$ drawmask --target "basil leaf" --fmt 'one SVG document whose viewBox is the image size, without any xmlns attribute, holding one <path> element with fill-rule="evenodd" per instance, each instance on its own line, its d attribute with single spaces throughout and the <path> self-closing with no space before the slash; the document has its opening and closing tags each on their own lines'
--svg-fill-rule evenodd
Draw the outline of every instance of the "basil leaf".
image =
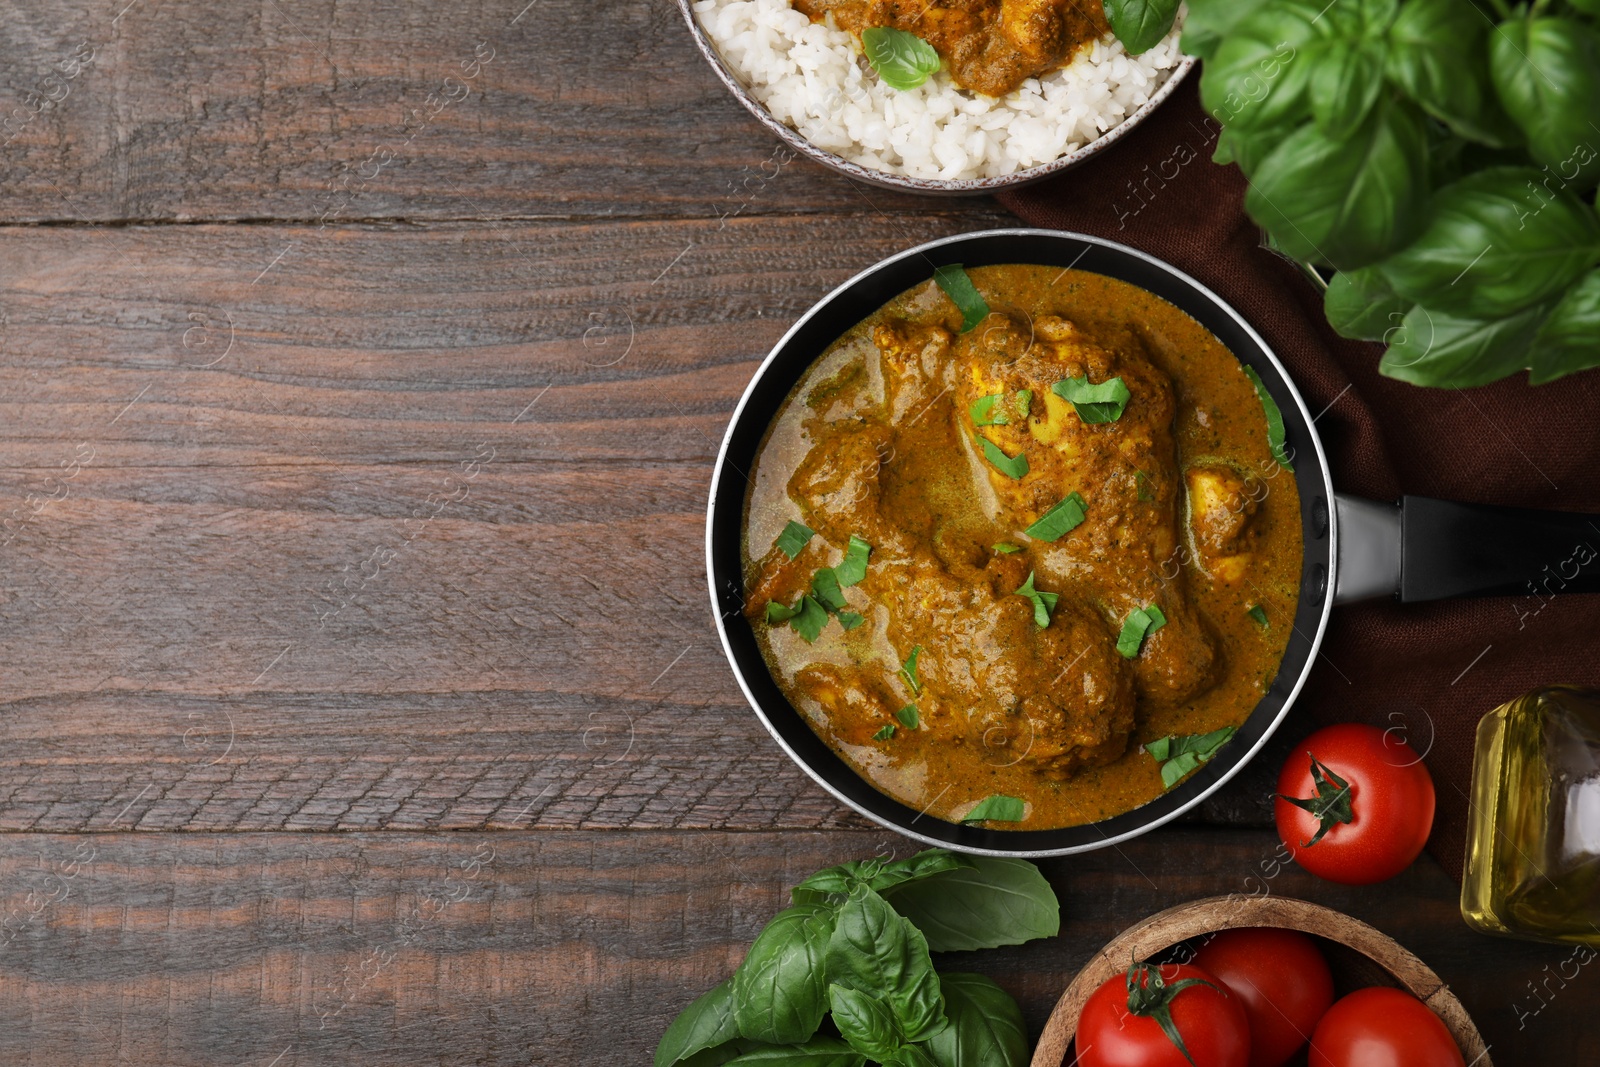
<svg viewBox="0 0 1600 1067">
<path fill-rule="evenodd" d="M 974 865 L 969 857 L 942 849 L 934 848 L 925 850 L 905 859 L 889 862 L 871 877 L 869 883 L 873 889 L 880 893 L 899 885 L 952 871 L 972 869 Z"/>
<path fill-rule="evenodd" d="M 817 638 L 826 624 L 829 616 L 826 608 L 810 595 L 802 597 L 798 613 L 789 620 L 790 627 L 808 643 L 813 643 Z"/>
<path fill-rule="evenodd" d="M 848 606 L 840 587 L 840 581 L 833 569 L 821 569 L 814 574 L 811 585 L 812 595 L 815 600 L 831 612 L 836 612 Z"/>
<path fill-rule="evenodd" d="M 1579 20 L 1549 17 L 1529 19 L 1519 16 L 1499 26 L 1489 39 L 1490 75 L 1499 100 L 1526 137 L 1529 154 L 1576 189 L 1591 186 L 1600 175 L 1600 154 L 1594 150 L 1595 135 L 1594 120 L 1600 113 L 1600 34 Z"/>
<path fill-rule="evenodd" d="M 1190 0 L 1181 41 L 1181 48 L 1184 53 L 1209 61 L 1214 58 L 1219 47 L 1242 19 L 1263 5 L 1267 0 Z"/>
<path fill-rule="evenodd" d="M 1378 368 L 1383 375 L 1418 385 L 1453 388 L 1470 388 L 1498 380 L 1527 366 L 1535 334 L 1550 310 L 1546 304 L 1510 316 L 1486 321 L 1463 318 L 1440 311 L 1432 311 L 1419 305 L 1408 313 L 1381 360 Z"/>
<path fill-rule="evenodd" d="M 1167 620 L 1159 608 L 1153 605 L 1147 605 L 1129 613 L 1122 625 L 1116 646 L 1118 653 L 1124 657 L 1131 659 L 1137 656 L 1145 639 L 1165 625 Z"/>
<path fill-rule="evenodd" d="M 992 545 L 992 551 L 999 555 L 1011 554 L 1023 551 L 1022 547 L 1009 543 L 1002 542 Z"/>
<path fill-rule="evenodd" d="M 1025 453 L 1020 453 L 1014 457 L 1007 456 L 999 447 L 980 435 L 974 434 L 974 438 L 978 444 L 986 460 L 1003 474 L 1015 480 L 1019 480 L 1029 472 L 1029 464 Z"/>
<path fill-rule="evenodd" d="M 1054 542 L 1081 524 L 1086 519 L 1086 503 L 1078 492 L 1073 491 L 1049 510 L 1024 531 L 1029 537 L 1048 542 Z"/>
<path fill-rule="evenodd" d="M 1146 752 L 1159 762 L 1164 788 L 1169 789 L 1203 763 L 1209 761 L 1236 732 L 1235 727 L 1226 727 L 1203 735 L 1169 736 L 1146 745 Z"/>
<path fill-rule="evenodd" d="M 1397 295 L 1376 267 L 1367 267 L 1359 270 L 1338 272 L 1330 282 L 1324 297 L 1324 309 L 1329 323 L 1341 336 L 1361 340 L 1382 341 L 1400 322 L 1414 303 Z"/>
<path fill-rule="evenodd" d="M 1304 0 L 1272 0 L 1243 13 L 1202 67 L 1200 88 L 1203 106 L 1215 118 L 1234 130 L 1259 130 L 1297 125 L 1309 112 L 1307 85 L 1317 49 L 1313 47 L 1321 5 Z"/>
<path fill-rule="evenodd" d="M 1292 132 L 1260 163 L 1246 196 L 1247 212 L 1270 233 L 1287 256 L 1301 262 L 1326 262 L 1340 269 L 1355 269 L 1376 261 L 1412 240 L 1424 215 L 1427 201 L 1427 134 L 1416 108 L 1400 101 L 1382 100 L 1349 139 L 1331 140 L 1313 125 Z"/>
<path fill-rule="evenodd" d="M 1267 444 L 1275 460 L 1285 471 L 1294 472 L 1289 450 L 1286 443 L 1286 428 L 1280 409 L 1259 374 L 1250 366 L 1242 364 L 1242 369 L 1251 382 L 1262 405 L 1267 427 Z"/>
<path fill-rule="evenodd" d="M 894 723 L 887 723 L 871 736 L 873 740 L 888 740 L 894 736 L 896 728 Z"/>
<path fill-rule="evenodd" d="M 1370 40 L 1338 40 L 1329 42 L 1309 74 L 1308 89 L 1313 117 L 1322 134 L 1337 141 L 1351 136 L 1371 111 L 1383 86 L 1381 52 Z"/>
<path fill-rule="evenodd" d="M 944 872 L 887 890 L 885 895 L 894 908 L 921 931 L 934 951 L 946 952 L 994 948 L 1057 935 L 1060 928 L 1060 905 L 1053 891 L 1034 864 L 1025 860 L 980 855 L 968 857 L 970 865 L 963 869 Z"/>
<path fill-rule="evenodd" d="M 732 979 L 734 1014 L 741 1037 L 778 1044 L 804 1041 L 815 1033 L 827 1009 L 823 963 L 833 930 L 833 909 L 821 905 L 796 905 L 779 912 L 759 934 Z"/>
<path fill-rule="evenodd" d="M 831 984 L 828 989 L 830 1007 L 834 1023 L 850 1046 L 873 1060 L 886 1061 L 899 1049 L 902 1039 L 894 1012 L 887 1003 L 867 993 L 839 984 Z"/>
<path fill-rule="evenodd" d="M 769 601 L 766 606 L 765 613 L 766 620 L 769 625 L 788 621 L 801 613 L 802 602 L 798 600 L 793 607 L 787 606 L 775 601 Z"/>
<path fill-rule="evenodd" d="M 728 1062 L 727 1067 L 863 1067 L 865 1058 L 841 1040 L 828 1036 L 816 1036 L 803 1043 L 764 1048 L 748 1053 Z"/>
<path fill-rule="evenodd" d="M 1071 403 L 1079 417 L 1085 424 L 1098 424 L 1119 420 L 1132 394 L 1121 377 L 1114 377 L 1101 383 L 1090 384 L 1086 375 L 1081 378 L 1069 378 L 1054 384 L 1051 391 Z"/>
<path fill-rule="evenodd" d="M 738 1025 L 734 1015 L 732 984 L 731 979 L 721 983 L 694 1001 L 678 1015 L 666 1030 L 655 1052 L 654 1067 L 668 1067 L 694 1054 L 723 1044 L 739 1036 Z"/>
<path fill-rule="evenodd" d="M 1059 599 L 1059 594 L 1055 593 L 1037 591 L 1034 587 L 1034 572 L 1030 571 L 1027 580 L 1013 593 L 1030 601 L 1032 605 L 1035 624 L 1041 629 L 1047 628 L 1050 622 L 1051 615 Z"/>
<path fill-rule="evenodd" d="M 1025 817 L 1025 804 L 1022 799 L 1001 795 L 991 795 L 979 801 L 962 819 L 963 823 L 987 821 L 1021 822 Z"/>
<path fill-rule="evenodd" d="M 969 869 L 974 865 L 968 857 L 933 847 L 901 860 L 887 861 L 876 859 L 865 861 L 852 861 L 816 872 L 803 881 L 792 893 L 815 892 L 825 896 L 844 897 L 857 885 L 867 885 L 879 893 L 904 883 L 956 870 Z"/>
<path fill-rule="evenodd" d="M 885 1061 L 887 1067 L 938 1067 L 921 1047 L 916 1045 L 903 1045 Z"/>
<path fill-rule="evenodd" d="M 1436 311 L 1485 319 L 1508 315 L 1561 294 L 1600 257 L 1600 218 L 1568 192 L 1544 188 L 1542 173 L 1531 168 L 1499 167 L 1478 171 L 1442 189 L 1435 197 L 1429 222 L 1417 240 L 1381 265 L 1381 272 L 1398 293 Z"/>
<path fill-rule="evenodd" d="M 1158 43 L 1170 32 L 1180 5 L 1180 0 L 1103 0 L 1104 13 L 1113 32 L 1129 54 L 1137 55 L 1148 50 Z"/>
<path fill-rule="evenodd" d="M 860 625 L 865 621 L 864 616 L 853 612 L 841 610 L 837 616 L 843 629 L 848 632 Z"/>
<path fill-rule="evenodd" d="M 1543 384 L 1574 372 L 1600 365 L 1600 270 L 1595 270 L 1582 277 L 1555 306 L 1535 335 L 1530 356 L 1530 384 Z"/>
<path fill-rule="evenodd" d="M 938 267 L 934 274 L 934 279 L 939 288 L 947 295 L 962 313 L 963 321 L 959 332 L 966 333 L 982 322 L 991 311 L 960 263 Z"/>
<path fill-rule="evenodd" d="M 1267 615 L 1264 609 L 1261 605 L 1257 604 L 1250 607 L 1246 613 L 1260 628 L 1265 629 L 1271 628 L 1270 626 Z"/>
<path fill-rule="evenodd" d="M 955 972 L 938 975 L 951 1026 L 930 1039 L 925 1046 L 937 1067 L 1025 1067 L 1029 1063 L 1028 1044 L 1024 1021 L 1018 1003 L 997 984 L 983 975 Z"/>
<path fill-rule="evenodd" d="M 839 908 L 826 952 L 827 981 L 887 998 L 906 1041 L 922 1041 L 947 1025 L 937 980 L 924 936 L 871 888 L 857 885 Z"/>
<path fill-rule="evenodd" d="M 1149 477 L 1141 470 L 1135 470 L 1138 502 L 1152 502 L 1155 498 L 1149 487 Z"/>
<path fill-rule="evenodd" d="M 908 704 L 896 712 L 896 717 L 902 725 L 909 729 L 917 729 L 921 720 L 919 710 L 915 704 Z"/>
<path fill-rule="evenodd" d="M 889 27 L 871 27 L 862 31 L 861 38 L 864 50 L 870 63 L 882 80 L 892 88 L 903 91 L 914 89 L 922 85 L 930 75 L 940 69 L 941 61 L 939 55 L 933 47 L 915 34 Z"/>
<path fill-rule="evenodd" d="M 800 522 L 790 520 L 775 542 L 775 546 L 781 550 L 791 560 L 795 559 L 814 535 L 814 531 Z"/>
<path fill-rule="evenodd" d="M 914 695 L 920 695 L 922 687 L 918 674 L 917 661 L 923 646 L 918 645 L 913 647 L 905 662 L 899 670 L 899 675 L 904 678 Z"/>
<path fill-rule="evenodd" d="M 1003 392 L 980 397 L 969 406 L 969 413 L 975 426 L 1007 425 L 1011 422 L 1006 406 L 999 403 L 1008 396 Z M 1012 396 L 1010 407 L 1019 418 L 1027 418 L 1031 405 L 1032 390 L 1017 390 Z"/>
<path fill-rule="evenodd" d="M 1491 146 L 1508 146 L 1519 142 L 1521 136 L 1502 109 L 1490 83 L 1472 73 L 1488 67 L 1488 20 L 1472 4 L 1454 0 L 1406 0 L 1389 30 L 1384 69 L 1387 79 L 1430 115 L 1446 124 L 1459 136 Z"/>
<path fill-rule="evenodd" d="M 840 585 L 844 587 L 851 587 L 863 580 L 866 574 L 871 545 L 859 536 L 853 534 L 850 538 L 844 559 L 834 570 Z"/>
</svg>

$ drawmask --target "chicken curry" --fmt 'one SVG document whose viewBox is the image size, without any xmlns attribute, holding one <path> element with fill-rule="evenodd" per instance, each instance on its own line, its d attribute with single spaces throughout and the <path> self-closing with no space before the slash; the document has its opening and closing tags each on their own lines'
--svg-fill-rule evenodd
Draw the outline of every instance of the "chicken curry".
<svg viewBox="0 0 1600 1067">
<path fill-rule="evenodd" d="M 884 27 L 909 32 L 923 39 L 937 52 L 958 86 L 998 98 L 1012 92 L 1026 80 L 1067 65 L 1079 49 L 1110 32 L 1100 3 L 1071 0 L 792 0 L 793 6 L 816 23 L 830 19 L 837 28 L 858 35 L 867 28 Z"/>
<path fill-rule="evenodd" d="M 1003 264 L 962 271 L 987 314 L 975 322 L 933 281 L 915 286 L 848 331 L 804 374 L 773 421 L 756 460 L 746 512 L 745 577 L 747 611 L 774 679 L 819 736 L 878 789 L 932 816 L 1008 829 L 1049 829 L 1102 820 L 1151 801 L 1177 780 L 1162 769 L 1170 742 L 1240 726 L 1273 680 L 1291 632 L 1302 561 L 1300 499 L 1273 446 L 1262 398 L 1234 355 L 1196 321 L 1151 293 L 1098 274 L 1040 266 Z"/>
</svg>

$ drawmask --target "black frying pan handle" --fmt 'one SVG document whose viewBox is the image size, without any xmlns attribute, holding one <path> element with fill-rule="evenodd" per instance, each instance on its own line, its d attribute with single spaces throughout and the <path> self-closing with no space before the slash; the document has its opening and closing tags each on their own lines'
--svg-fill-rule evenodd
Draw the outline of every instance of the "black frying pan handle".
<svg viewBox="0 0 1600 1067">
<path fill-rule="evenodd" d="M 1394 594 L 1404 603 L 1469 596 L 1535 596 L 1545 599 L 1560 593 L 1600 592 L 1600 515 L 1536 510 L 1452 502 L 1406 495 L 1396 507 L 1339 495 L 1335 500 L 1340 530 L 1339 567 L 1336 573 L 1335 602 L 1347 602 Z"/>
</svg>

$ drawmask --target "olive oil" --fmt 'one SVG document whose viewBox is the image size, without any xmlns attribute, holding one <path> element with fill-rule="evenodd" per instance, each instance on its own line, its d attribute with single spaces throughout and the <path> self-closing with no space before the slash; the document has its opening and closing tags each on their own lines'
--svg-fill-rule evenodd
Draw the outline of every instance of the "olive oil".
<svg viewBox="0 0 1600 1067">
<path fill-rule="evenodd" d="M 1600 690 L 1559 686 L 1538 689 L 1487 714 L 1478 726 L 1475 752 L 1466 864 L 1460 901 L 1468 925 L 1487 933 L 1545 941 L 1600 944 Z"/>
</svg>

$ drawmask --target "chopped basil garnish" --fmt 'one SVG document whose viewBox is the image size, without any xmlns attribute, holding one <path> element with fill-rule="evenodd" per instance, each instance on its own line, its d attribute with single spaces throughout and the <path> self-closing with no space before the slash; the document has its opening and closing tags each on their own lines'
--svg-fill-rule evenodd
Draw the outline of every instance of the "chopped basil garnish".
<svg viewBox="0 0 1600 1067">
<path fill-rule="evenodd" d="M 983 321 L 988 316 L 990 308 L 960 264 L 951 264 L 936 269 L 934 279 L 939 288 L 947 295 L 962 313 L 963 321 L 959 332 L 966 333 Z"/>
<path fill-rule="evenodd" d="M 1024 817 L 1025 805 L 1023 799 L 1000 795 L 991 795 L 979 801 L 962 819 L 963 824 L 986 820 L 993 821 L 1020 822 Z"/>
<path fill-rule="evenodd" d="M 1086 520 L 1086 503 L 1078 492 L 1073 491 L 1068 496 L 1052 507 L 1025 531 L 1029 537 L 1053 543 Z"/>
<path fill-rule="evenodd" d="M 1136 470 L 1137 499 L 1141 502 L 1149 502 L 1154 500 L 1154 496 L 1149 487 L 1149 477 L 1141 470 Z"/>
<path fill-rule="evenodd" d="M 1139 654 L 1143 641 L 1166 624 L 1167 620 L 1163 612 L 1156 605 L 1148 605 L 1130 613 L 1124 621 L 1117 642 L 1116 649 L 1123 657 L 1133 659 Z"/>
<path fill-rule="evenodd" d="M 842 627 L 846 631 L 850 631 L 860 625 L 865 621 L 863 616 L 857 613 L 840 610 L 837 615 Z"/>
<path fill-rule="evenodd" d="M 841 590 L 839 580 L 834 570 L 827 568 L 816 571 L 811 584 L 812 596 L 831 612 L 838 612 L 848 606 Z"/>
<path fill-rule="evenodd" d="M 775 545 L 791 560 L 795 559 L 814 535 L 814 531 L 800 522 L 791 520 L 776 540 Z"/>
<path fill-rule="evenodd" d="M 915 34 L 890 27 L 869 27 L 860 34 L 867 58 L 882 80 L 892 88 L 903 91 L 914 89 L 922 85 L 930 75 L 940 69 L 941 61 L 933 47 Z"/>
<path fill-rule="evenodd" d="M 792 608 L 775 601 L 769 601 L 765 610 L 766 621 L 770 624 L 786 622 L 800 613 L 801 605 L 798 601 Z"/>
<path fill-rule="evenodd" d="M 817 638 L 828 621 L 829 615 L 827 609 L 815 599 L 809 595 L 802 598 L 798 613 L 789 621 L 790 627 L 808 643 L 813 643 Z"/>
<path fill-rule="evenodd" d="M 992 549 L 995 553 L 1000 555 L 1011 554 L 1023 551 L 1021 547 L 1016 545 L 1004 542 L 993 544 Z"/>
<path fill-rule="evenodd" d="M 1268 444 L 1275 460 L 1285 470 L 1293 472 L 1294 470 L 1286 444 L 1286 430 L 1281 411 L 1259 375 L 1252 367 L 1243 366 L 1244 372 L 1252 383 L 1264 410 L 1268 434 Z"/>
<path fill-rule="evenodd" d="M 1011 394 L 1011 401 L 1009 405 L 999 403 L 1008 396 L 1003 392 L 980 397 L 969 406 L 969 413 L 975 426 L 1009 425 L 1012 413 L 1019 419 L 1026 419 L 1030 411 L 1032 391 L 1024 389 Z"/>
<path fill-rule="evenodd" d="M 892 738 L 896 729 L 895 724 L 891 723 L 887 723 L 871 736 L 873 740 L 886 740 Z"/>
<path fill-rule="evenodd" d="M 914 695 L 920 695 L 922 685 L 918 676 L 917 662 L 922 646 L 916 645 L 912 650 L 905 662 L 898 672 L 906 681 Z"/>
<path fill-rule="evenodd" d="M 850 537 L 844 560 L 833 570 L 841 587 L 849 587 L 857 584 L 865 577 L 871 548 L 870 544 L 855 534 Z"/>
<path fill-rule="evenodd" d="M 1257 625 L 1263 629 L 1269 628 L 1269 623 L 1267 615 L 1264 609 L 1261 605 L 1257 604 L 1248 609 L 1247 614 Z"/>
<path fill-rule="evenodd" d="M 1037 591 L 1034 587 L 1034 572 L 1030 571 L 1029 575 L 1021 587 L 1016 590 L 1014 594 L 1029 600 L 1032 604 L 1034 620 L 1037 626 L 1042 629 L 1048 627 L 1052 613 L 1058 603 L 1059 597 L 1057 593 Z"/>
<path fill-rule="evenodd" d="M 1025 453 L 1020 453 L 1014 457 L 1007 456 L 999 447 L 980 435 L 974 436 L 986 460 L 1002 473 L 1015 480 L 1019 480 L 1029 472 L 1029 464 Z"/>
<path fill-rule="evenodd" d="M 909 729 L 915 729 L 919 726 L 920 720 L 919 710 L 915 704 L 908 704 L 896 713 L 896 717 L 902 725 Z"/>
<path fill-rule="evenodd" d="M 1237 732 L 1235 727 L 1226 727 L 1203 735 L 1169 736 L 1145 745 L 1145 751 L 1159 763 L 1165 790 L 1169 789 L 1201 764 L 1210 760 L 1216 753 Z"/>
<path fill-rule="evenodd" d="M 1069 378 L 1054 384 L 1051 391 L 1072 404 L 1080 418 L 1085 424 L 1096 424 L 1116 421 L 1121 417 L 1132 394 L 1120 377 L 1115 377 L 1101 383 L 1090 384 L 1086 375 L 1081 378 Z"/>
</svg>

